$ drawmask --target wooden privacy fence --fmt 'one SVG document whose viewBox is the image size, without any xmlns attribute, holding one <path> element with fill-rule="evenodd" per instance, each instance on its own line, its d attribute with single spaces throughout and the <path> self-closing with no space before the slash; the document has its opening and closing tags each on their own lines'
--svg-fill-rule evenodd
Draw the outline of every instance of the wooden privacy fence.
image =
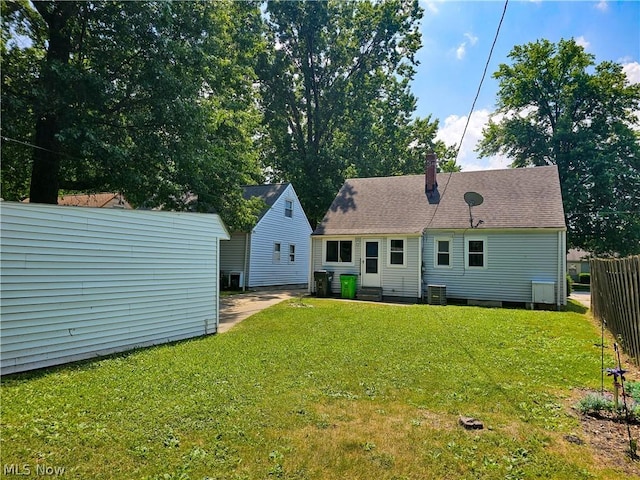
<svg viewBox="0 0 640 480">
<path fill-rule="evenodd" d="M 594 259 L 590 260 L 591 274 L 591 303 L 594 316 L 597 320 L 606 322 L 606 326 L 612 334 L 621 339 L 622 349 L 633 358 L 636 364 L 640 365 L 640 254 L 622 259 Z"/>
</svg>

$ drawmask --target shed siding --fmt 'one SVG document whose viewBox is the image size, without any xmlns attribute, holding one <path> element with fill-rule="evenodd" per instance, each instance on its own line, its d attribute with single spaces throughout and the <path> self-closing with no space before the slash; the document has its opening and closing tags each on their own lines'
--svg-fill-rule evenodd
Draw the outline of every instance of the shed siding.
<svg viewBox="0 0 640 480">
<path fill-rule="evenodd" d="M 532 281 L 541 281 L 556 282 L 556 296 L 564 297 L 564 283 L 559 264 L 564 264 L 564 258 L 559 258 L 558 251 L 564 251 L 559 243 L 563 237 L 556 231 L 518 233 L 514 232 L 487 233 L 480 230 L 465 233 L 455 232 L 439 232 L 429 231 L 425 238 L 423 255 L 424 269 L 424 288 L 429 284 L 446 285 L 447 296 L 452 298 L 520 302 L 532 302 Z M 487 244 L 487 267 L 483 269 L 465 268 L 465 240 L 470 237 L 485 237 Z M 452 237 L 452 268 L 434 268 L 434 239 L 442 236 Z"/>
<path fill-rule="evenodd" d="M 1 298 L 1 370 L 5 374 L 83 359 L 146 345 L 161 343 L 216 332 L 218 320 L 218 262 L 219 238 L 229 238 L 225 228 L 217 215 L 83 208 L 1 202 L 0 206 L 2 230 L 0 241 L 2 282 Z"/>
<path fill-rule="evenodd" d="M 249 265 L 249 287 L 281 285 L 307 284 L 309 275 L 310 235 L 312 230 L 293 187 L 290 184 L 252 230 L 250 243 L 251 253 Z M 293 204 L 293 217 L 285 217 L 285 200 L 291 200 Z M 274 246 L 276 242 L 281 243 L 280 262 L 274 261 Z M 295 245 L 295 260 L 292 264 L 289 260 L 289 248 L 291 244 Z"/>
<path fill-rule="evenodd" d="M 247 238 L 248 234 L 244 233 L 233 233 L 229 241 L 220 241 L 220 271 L 243 271 L 245 264 L 245 245 L 247 245 Z M 248 272 L 244 272 L 245 277 Z"/>
</svg>

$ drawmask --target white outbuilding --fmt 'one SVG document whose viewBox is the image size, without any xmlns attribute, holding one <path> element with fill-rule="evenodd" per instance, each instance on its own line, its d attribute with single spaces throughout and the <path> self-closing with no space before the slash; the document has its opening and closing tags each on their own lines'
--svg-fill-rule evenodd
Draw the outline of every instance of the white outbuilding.
<svg viewBox="0 0 640 480">
<path fill-rule="evenodd" d="M 229 239 L 229 233 L 218 215 L 176 212 L 67 207 L 52 205 L 0 202 L 1 334 L 1 374 L 9 374 L 217 332 L 219 316 L 219 252 L 221 239 Z"/>
</svg>

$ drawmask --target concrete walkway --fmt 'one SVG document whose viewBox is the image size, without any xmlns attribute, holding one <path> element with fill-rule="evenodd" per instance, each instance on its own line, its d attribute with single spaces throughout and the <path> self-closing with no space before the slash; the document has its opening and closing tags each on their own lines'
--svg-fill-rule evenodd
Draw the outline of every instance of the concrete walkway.
<svg viewBox="0 0 640 480">
<path fill-rule="evenodd" d="M 591 308 L 591 301 L 590 292 L 577 291 L 573 291 L 569 296 L 569 298 L 580 302 L 580 303 L 588 308 Z"/>
<path fill-rule="evenodd" d="M 217 333 L 224 333 L 241 321 L 258 312 L 269 307 L 288 299 L 307 294 L 307 289 L 290 290 L 266 290 L 221 297 L 220 302 L 220 324 L 219 322 Z"/>
</svg>

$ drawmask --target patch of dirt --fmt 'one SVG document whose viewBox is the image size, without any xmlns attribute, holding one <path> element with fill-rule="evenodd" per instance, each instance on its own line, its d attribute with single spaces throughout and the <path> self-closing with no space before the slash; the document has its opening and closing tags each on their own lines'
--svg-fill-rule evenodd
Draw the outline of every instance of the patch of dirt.
<svg viewBox="0 0 640 480">
<path fill-rule="evenodd" d="M 629 454 L 629 429 L 633 440 L 639 441 L 640 435 L 640 426 L 637 422 L 629 426 L 615 414 L 605 412 L 601 415 L 595 416 L 578 414 L 582 426 L 583 436 L 567 435 L 564 440 L 574 443 L 587 445 L 592 448 L 596 457 L 606 466 L 622 470 L 627 474 L 640 478 L 640 463 L 638 459 L 632 460 Z"/>
<path fill-rule="evenodd" d="M 624 417 L 612 412 L 602 411 L 595 414 L 582 414 L 575 407 L 579 401 L 589 395 L 599 395 L 600 391 L 586 390 L 575 390 L 571 400 L 571 409 L 580 421 L 582 429 L 582 434 L 576 435 L 567 435 L 563 438 L 568 442 L 580 445 L 586 445 L 591 448 L 595 456 L 602 466 L 621 470 L 632 478 L 640 478 L 640 458 L 631 459 L 630 450 L 629 434 L 633 441 L 637 442 L 638 448 L 637 453 L 640 453 L 640 422 L 636 417 L 628 426 Z M 626 405 L 631 406 L 634 402 L 628 397 Z M 605 397 L 611 399 L 612 394 L 605 392 Z"/>
</svg>

